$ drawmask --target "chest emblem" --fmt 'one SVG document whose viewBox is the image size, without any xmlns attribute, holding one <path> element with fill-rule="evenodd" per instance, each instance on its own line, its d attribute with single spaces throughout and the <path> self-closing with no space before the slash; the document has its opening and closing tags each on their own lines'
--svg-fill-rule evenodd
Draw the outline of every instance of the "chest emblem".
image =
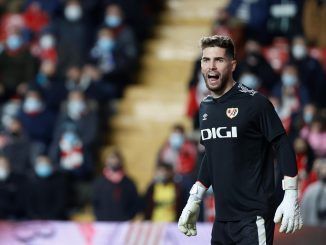
<svg viewBox="0 0 326 245">
<path fill-rule="evenodd" d="M 226 113 L 227 116 L 231 119 L 237 116 L 239 110 L 237 109 L 239 108 L 227 108 Z"/>
<path fill-rule="evenodd" d="M 203 116 L 202 120 L 207 120 L 208 114 L 206 112 Z"/>
</svg>

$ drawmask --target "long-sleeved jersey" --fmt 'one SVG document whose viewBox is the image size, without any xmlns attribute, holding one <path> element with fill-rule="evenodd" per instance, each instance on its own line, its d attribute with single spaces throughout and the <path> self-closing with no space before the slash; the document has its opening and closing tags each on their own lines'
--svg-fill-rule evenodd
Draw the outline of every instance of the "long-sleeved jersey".
<svg viewBox="0 0 326 245">
<path fill-rule="evenodd" d="M 199 115 L 201 138 L 201 142 L 205 147 L 205 155 L 199 171 L 198 180 L 207 187 L 212 185 L 215 198 L 216 220 L 225 221 L 232 221 L 251 216 L 269 216 L 275 209 L 274 186 L 274 166 L 273 161 L 276 156 L 281 165 L 283 175 L 294 176 L 297 172 L 295 158 L 293 151 L 287 139 L 284 128 L 271 103 L 267 98 L 255 91 L 237 82 L 229 91 L 219 98 L 207 97 L 201 102 Z"/>
</svg>

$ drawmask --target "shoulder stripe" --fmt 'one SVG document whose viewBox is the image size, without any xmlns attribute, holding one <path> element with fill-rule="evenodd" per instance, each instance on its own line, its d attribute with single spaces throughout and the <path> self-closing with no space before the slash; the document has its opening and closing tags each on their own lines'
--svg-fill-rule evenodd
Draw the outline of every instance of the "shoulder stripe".
<svg viewBox="0 0 326 245">
<path fill-rule="evenodd" d="M 212 101 L 212 96 L 210 95 L 206 96 L 202 101 L 203 102 L 208 102 Z"/>
<path fill-rule="evenodd" d="M 249 95 L 254 96 L 257 92 L 256 90 L 252 89 L 249 88 L 245 86 L 241 83 L 238 84 L 239 92 L 251 94 Z"/>
</svg>

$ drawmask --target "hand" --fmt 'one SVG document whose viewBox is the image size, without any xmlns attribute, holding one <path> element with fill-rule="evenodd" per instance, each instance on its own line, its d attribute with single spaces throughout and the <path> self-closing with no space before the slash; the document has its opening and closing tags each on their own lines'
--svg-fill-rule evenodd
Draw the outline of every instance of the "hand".
<svg viewBox="0 0 326 245">
<path fill-rule="evenodd" d="M 301 228 L 303 224 L 300 212 L 300 208 L 298 202 L 298 198 L 297 190 L 293 190 L 287 189 L 289 190 L 285 190 L 285 192 L 284 197 L 282 202 L 277 209 L 274 217 L 274 221 L 275 223 L 279 223 L 281 222 L 280 230 L 278 231 L 288 233 L 292 232 L 292 233 Z"/>
<path fill-rule="evenodd" d="M 190 197 L 186 205 L 183 210 L 178 222 L 178 227 L 181 232 L 188 236 L 196 236 L 197 234 L 196 224 L 200 209 L 200 199 L 199 201 L 191 200 Z"/>
<path fill-rule="evenodd" d="M 188 236 L 193 236 L 197 235 L 196 224 L 198 217 L 200 209 L 200 204 L 207 189 L 207 188 L 197 181 L 192 187 L 190 191 L 190 195 L 186 205 L 183 210 L 178 222 L 178 227 L 181 232 Z"/>
</svg>

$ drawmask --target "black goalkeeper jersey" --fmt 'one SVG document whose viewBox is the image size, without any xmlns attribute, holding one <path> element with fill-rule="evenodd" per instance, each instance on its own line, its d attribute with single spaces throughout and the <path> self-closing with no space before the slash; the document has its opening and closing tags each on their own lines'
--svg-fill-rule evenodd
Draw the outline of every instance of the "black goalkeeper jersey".
<svg viewBox="0 0 326 245">
<path fill-rule="evenodd" d="M 255 215 L 265 216 L 269 215 L 275 210 L 274 195 L 274 174 L 273 153 L 271 145 L 271 141 L 277 137 L 285 133 L 283 126 L 270 101 L 265 97 L 254 90 L 248 88 L 241 84 L 236 83 L 229 91 L 219 98 L 207 97 L 201 102 L 199 116 L 200 124 L 201 142 L 205 147 L 205 155 L 199 173 L 198 180 L 207 187 L 211 185 L 214 191 L 215 198 L 216 220 L 223 221 L 232 221 Z"/>
</svg>

